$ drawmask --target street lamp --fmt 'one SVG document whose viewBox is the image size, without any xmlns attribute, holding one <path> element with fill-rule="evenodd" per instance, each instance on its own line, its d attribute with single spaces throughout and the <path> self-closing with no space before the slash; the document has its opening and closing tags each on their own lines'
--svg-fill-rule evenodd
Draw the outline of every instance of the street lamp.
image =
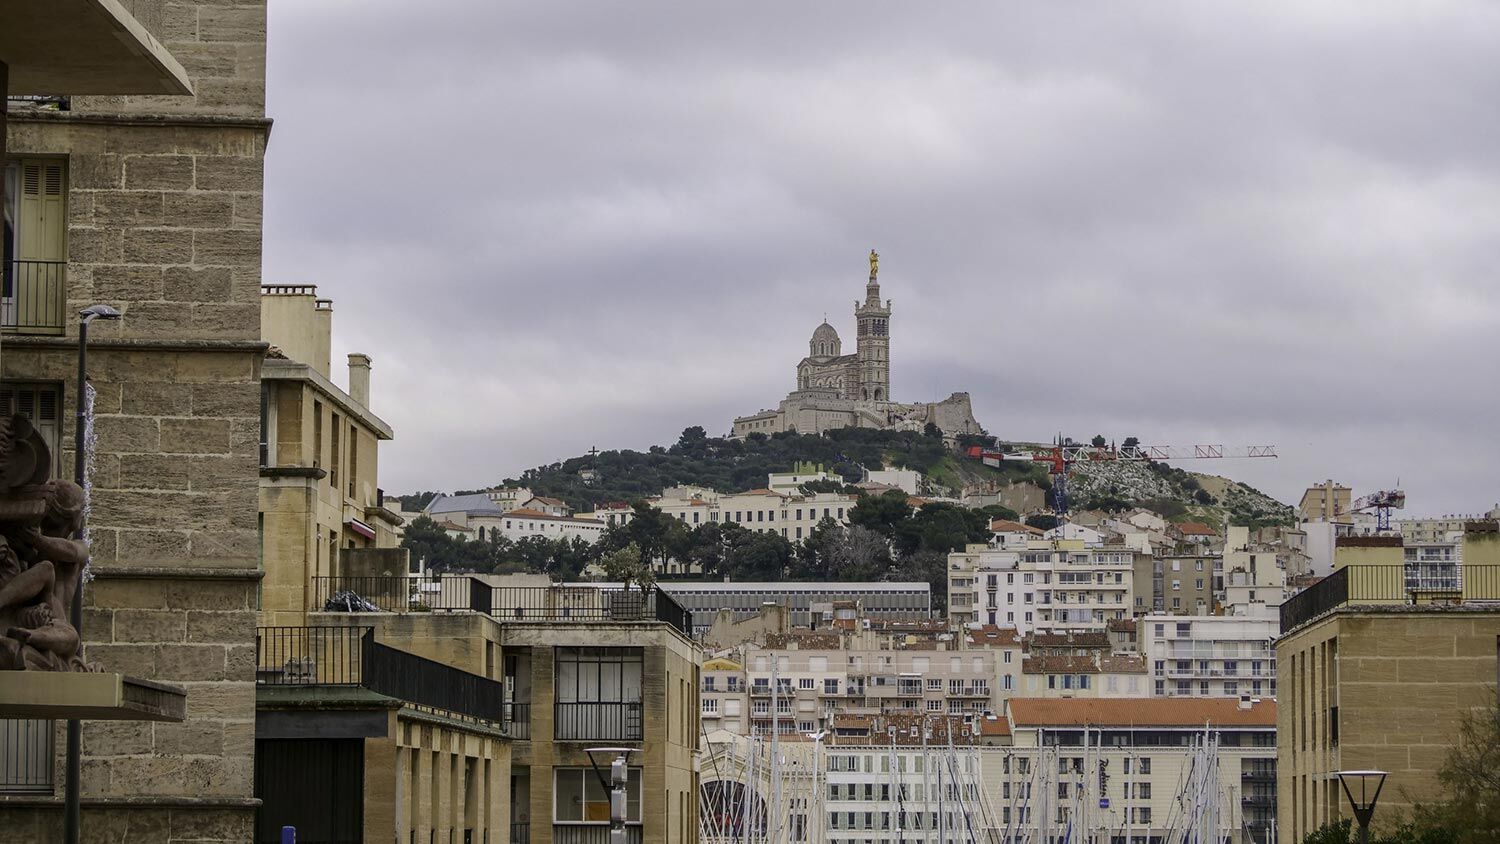
<svg viewBox="0 0 1500 844">
<path fill-rule="evenodd" d="M 1375 770 L 1351 770 L 1336 772 L 1343 790 L 1349 801 L 1359 825 L 1359 844 L 1368 844 L 1369 838 L 1368 825 L 1388 772 Z"/>
<path fill-rule="evenodd" d="M 96 304 L 80 310 L 77 386 L 75 420 L 75 447 L 74 480 L 82 490 L 85 485 L 85 434 L 86 418 L 85 407 L 87 338 L 89 324 L 96 319 L 119 320 L 122 314 L 114 308 L 103 304 Z M 75 844 L 79 841 L 81 818 L 81 721 L 72 718 L 68 721 L 66 741 L 65 832 L 64 840 L 68 844 Z M 70 622 L 77 634 L 80 653 L 83 646 L 82 623 L 82 600 L 83 584 L 80 573 L 80 581 L 73 594 L 70 610 Z M 81 523 L 76 538 L 82 540 L 87 525 Z M 82 519 L 86 519 L 88 508 L 84 507 Z"/>
</svg>

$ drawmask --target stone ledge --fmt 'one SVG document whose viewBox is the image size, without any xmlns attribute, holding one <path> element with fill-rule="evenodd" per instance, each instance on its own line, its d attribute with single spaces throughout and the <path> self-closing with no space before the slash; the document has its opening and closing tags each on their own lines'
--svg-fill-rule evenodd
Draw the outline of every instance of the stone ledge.
<svg viewBox="0 0 1500 844">
<path fill-rule="evenodd" d="M 88 570 L 94 578 L 114 580 L 145 579 L 218 580 L 238 580 L 257 581 L 263 579 L 265 573 L 263 569 L 238 568 L 146 567 L 95 566 L 91 565 Z"/>
<path fill-rule="evenodd" d="M 80 801 L 82 806 L 96 808 L 183 808 L 187 809 L 238 808 L 254 809 L 260 806 L 261 801 L 257 798 L 155 797 L 95 797 L 83 796 Z M 10 795 L 0 797 L 0 807 L 64 808 L 64 798 L 39 795 Z"/>
<path fill-rule="evenodd" d="M 0 717 L 15 718 L 181 722 L 186 718 L 186 693 L 179 687 L 114 674 L 82 672 L 0 671 Z"/>
<path fill-rule="evenodd" d="M 322 468 L 314 467 L 290 466 L 268 466 L 260 468 L 260 476 L 266 478 L 299 478 L 320 480 L 327 476 L 328 472 Z"/>
<path fill-rule="evenodd" d="M 271 118 L 251 118 L 223 115 L 125 114 L 48 111 L 28 111 L 24 112 L 10 112 L 7 119 L 11 123 L 63 123 L 144 126 L 170 126 L 220 128 L 240 128 L 264 130 L 269 132 L 274 122 Z"/>
<path fill-rule="evenodd" d="M 89 346 L 90 351 L 109 350 L 138 351 L 190 351 L 264 354 L 269 348 L 269 343 L 257 340 L 175 340 L 90 337 Z M 55 348 L 76 351 L 78 342 L 77 336 L 4 334 L 5 347 Z"/>
</svg>

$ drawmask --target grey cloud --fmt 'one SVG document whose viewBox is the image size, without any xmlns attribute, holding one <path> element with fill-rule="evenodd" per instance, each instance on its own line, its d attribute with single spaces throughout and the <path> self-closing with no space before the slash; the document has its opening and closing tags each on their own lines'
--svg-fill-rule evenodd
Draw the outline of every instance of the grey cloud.
<svg viewBox="0 0 1500 844">
<path fill-rule="evenodd" d="M 983 423 L 1001 436 L 1136 435 L 1148 440 L 1280 443 L 1283 459 L 1219 466 L 1288 500 L 1323 476 L 1367 486 L 1402 479 L 1421 512 L 1468 511 L 1493 504 L 1499 447 L 1482 428 L 1495 415 L 1493 267 L 1500 266 L 1500 171 L 1497 164 L 1500 10 L 1482 2 L 1410 7 L 1400 4 L 850 4 L 760 5 L 447 2 L 417 5 L 390 1 L 275 4 L 271 24 L 266 278 L 317 283 L 337 301 L 338 346 L 376 355 L 376 406 L 398 429 L 381 467 L 386 489 L 476 486 L 585 449 L 666 443 L 690 423 L 723 432 L 733 415 L 771 404 L 788 388 L 803 342 L 823 314 L 847 333 L 868 247 L 882 250 L 885 293 L 895 300 L 893 374 L 897 395 L 917 400 L 969 389 Z"/>
</svg>

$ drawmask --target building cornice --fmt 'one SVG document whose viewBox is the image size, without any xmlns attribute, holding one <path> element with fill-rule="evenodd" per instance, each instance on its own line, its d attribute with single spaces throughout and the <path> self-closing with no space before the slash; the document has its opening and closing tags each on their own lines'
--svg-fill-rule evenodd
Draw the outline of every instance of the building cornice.
<svg viewBox="0 0 1500 844">
<path fill-rule="evenodd" d="M 48 123 L 117 126 L 174 127 L 197 128 L 239 128 L 265 132 L 268 136 L 274 121 L 266 116 L 258 118 L 226 115 L 122 114 L 100 113 L 83 113 L 70 111 L 24 110 L 12 110 L 7 115 L 9 123 Z"/>
<path fill-rule="evenodd" d="M 177 352 L 186 351 L 265 354 L 270 344 L 261 340 L 182 340 L 91 337 L 89 341 L 90 352 L 115 350 L 124 351 L 162 351 Z M 5 334 L 2 342 L 5 347 L 12 348 L 20 347 L 53 349 L 76 352 L 78 343 L 77 336 L 42 336 Z"/>
<path fill-rule="evenodd" d="M 318 467 L 292 466 L 262 466 L 260 470 L 260 477 L 273 479 L 282 478 L 298 478 L 316 480 L 321 480 L 328 475 L 328 471 Z"/>
<path fill-rule="evenodd" d="M 262 366 L 262 380 L 305 381 L 341 408 L 348 415 L 357 418 L 375 433 L 378 439 L 389 440 L 394 438 L 393 430 L 387 423 L 375 415 L 367 408 L 355 402 L 349 394 L 335 385 L 325 376 L 307 364 L 284 358 L 266 358 Z"/>
</svg>

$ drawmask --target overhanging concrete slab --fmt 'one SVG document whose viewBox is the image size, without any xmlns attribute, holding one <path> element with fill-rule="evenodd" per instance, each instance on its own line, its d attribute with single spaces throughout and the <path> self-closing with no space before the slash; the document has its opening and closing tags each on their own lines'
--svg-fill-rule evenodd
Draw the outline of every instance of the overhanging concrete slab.
<svg viewBox="0 0 1500 844">
<path fill-rule="evenodd" d="M 9 66 L 8 94 L 43 95 L 192 94 L 187 72 L 156 38 L 117 0 L 0 0 L 0 60 Z"/>
<path fill-rule="evenodd" d="M 186 717 L 186 693 L 177 687 L 115 674 L 82 672 L 0 671 L 0 718 L 31 718 L 179 722 Z"/>
</svg>

